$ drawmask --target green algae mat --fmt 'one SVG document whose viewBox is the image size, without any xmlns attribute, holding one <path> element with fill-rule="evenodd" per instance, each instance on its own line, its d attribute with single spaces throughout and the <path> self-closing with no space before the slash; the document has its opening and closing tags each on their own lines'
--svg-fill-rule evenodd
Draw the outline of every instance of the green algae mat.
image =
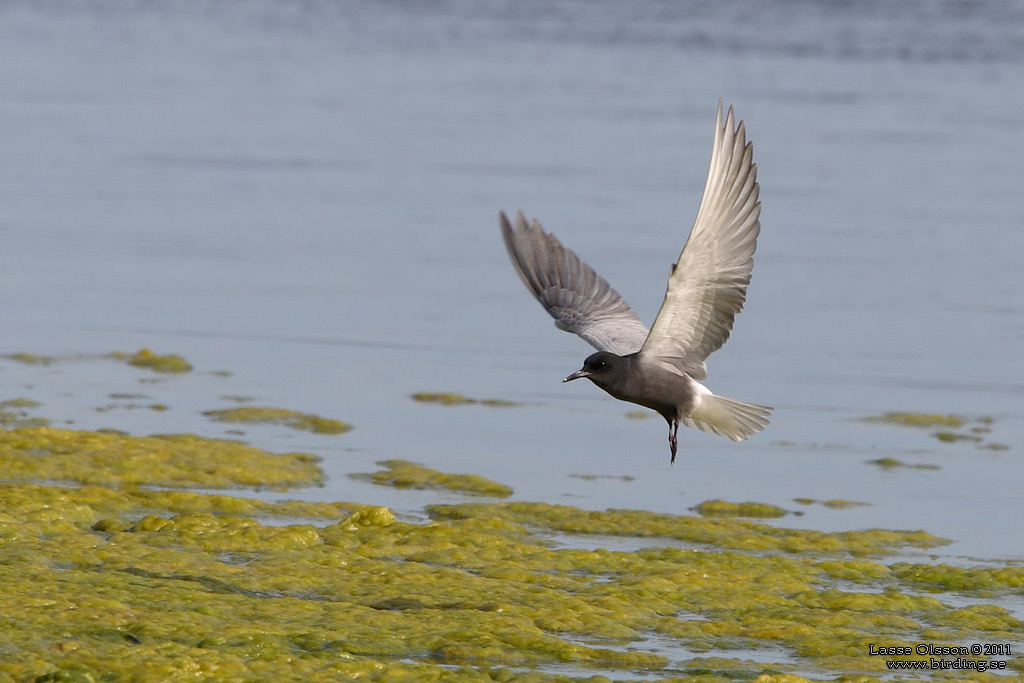
<svg viewBox="0 0 1024 683">
<path fill-rule="evenodd" d="M 690 516 L 632 510 L 592 510 L 511 499 L 512 489 L 477 475 L 442 472 L 407 460 L 382 460 L 380 472 L 351 474 L 393 489 L 445 490 L 445 500 L 461 494 L 466 502 L 429 505 L 414 523 L 370 502 L 269 502 L 240 493 L 319 486 L 325 479 L 316 457 L 300 453 L 271 453 L 234 441 L 187 435 L 134 436 L 47 427 L 24 412 L 39 406 L 23 399 L 5 407 L 13 414 L 0 438 L 0 681 L 155 682 L 198 681 L 647 681 L 1016 680 L 1024 669 L 1021 621 L 1001 604 L 1022 604 L 1024 569 L 1010 566 L 954 566 L 928 561 L 927 550 L 945 543 L 925 531 L 866 530 L 829 533 L 767 523 L 780 509 L 753 502 L 706 501 Z"/>
<path fill-rule="evenodd" d="M 530 502 L 479 502 L 430 506 L 428 523 L 402 523 L 386 508 L 350 503 L 270 503 L 244 497 L 141 487 L 139 470 L 181 487 L 252 484 L 249 472 L 263 472 L 267 489 L 295 481 L 282 473 L 291 468 L 316 482 L 309 458 L 274 455 L 236 444 L 231 454 L 235 467 L 212 482 L 197 464 L 205 447 L 213 473 L 221 467 L 223 442 L 189 440 L 184 450 L 196 478 L 157 467 L 172 440 L 29 428 L 0 433 L 0 462 L 8 482 L 0 487 L 0 680 L 9 681 L 435 681 L 598 681 L 617 680 L 706 681 L 831 679 L 844 671 L 866 681 L 887 674 L 885 657 L 869 654 L 872 648 L 1006 643 L 1010 656 L 963 656 L 964 661 L 1021 669 L 1015 640 L 1023 625 L 1001 606 L 963 597 L 993 598 L 1022 592 L 1024 569 L 946 566 L 885 560 L 886 555 L 943 543 L 925 532 L 870 531 L 835 533 L 786 529 L 748 520 L 667 515 L 633 510 L 590 511 Z M 118 450 L 141 465 L 125 483 L 104 468 L 105 455 Z M 84 464 L 63 471 L 63 485 L 10 479 L 47 479 L 48 461 L 64 469 L 77 449 Z M 632 551 L 610 549 L 620 537 L 646 537 L 649 547 Z M 26 470 L 25 458 L 41 461 Z M 282 467 L 264 465 L 277 456 Z"/>
</svg>

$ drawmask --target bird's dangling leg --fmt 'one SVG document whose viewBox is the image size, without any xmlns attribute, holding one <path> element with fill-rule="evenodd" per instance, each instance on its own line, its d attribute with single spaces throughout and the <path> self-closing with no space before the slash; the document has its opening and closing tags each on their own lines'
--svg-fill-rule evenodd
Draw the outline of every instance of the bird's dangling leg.
<svg viewBox="0 0 1024 683">
<path fill-rule="evenodd" d="M 678 421 L 672 421 L 669 425 L 669 442 L 671 453 L 671 459 L 670 464 L 674 464 L 676 458 L 677 448 L 677 433 L 679 424 Z"/>
</svg>

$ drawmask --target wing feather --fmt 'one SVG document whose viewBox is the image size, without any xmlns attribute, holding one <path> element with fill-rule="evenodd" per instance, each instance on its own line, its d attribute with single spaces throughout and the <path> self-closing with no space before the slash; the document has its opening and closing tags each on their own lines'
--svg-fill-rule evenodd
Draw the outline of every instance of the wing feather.
<svg viewBox="0 0 1024 683">
<path fill-rule="evenodd" d="M 641 351 L 669 368 L 688 373 L 697 380 L 706 378 L 706 358 L 727 341 L 736 315 L 743 308 L 753 266 L 753 257 L 760 228 L 759 190 L 751 143 L 747 142 L 744 122 L 736 124 L 731 106 L 723 124 L 722 102 L 719 102 L 715 135 L 709 172 L 703 196 L 691 233 L 670 276 L 663 304 Z"/>
<path fill-rule="evenodd" d="M 623 355 L 639 351 L 649 332 L 633 310 L 608 283 L 572 251 L 564 247 L 554 235 L 545 231 L 537 220 L 528 221 L 520 210 L 514 229 L 503 211 L 500 215 L 501 229 L 509 256 L 523 282 L 554 319 L 558 328 L 578 335 L 597 349 Z"/>
</svg>

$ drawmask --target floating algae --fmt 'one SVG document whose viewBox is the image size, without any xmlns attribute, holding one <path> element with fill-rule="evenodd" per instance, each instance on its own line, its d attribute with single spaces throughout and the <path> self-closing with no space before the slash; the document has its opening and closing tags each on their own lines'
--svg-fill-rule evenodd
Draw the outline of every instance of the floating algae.
<svg viewBox="0 0 1024 683">
<path fill-rule="evenodd" d="M 301 501 L 297 500 L 274 502 L 239 496 L 170 489 L 144 489 L 136 487 L 115 488 L 87 485 L 71 489 L 59 486 L 36 484 L 1 484 L 0 488 L 4 500 L 24 499 L 42 509 L 65 506 L 71 491 L 76 502 L 104 515 L 103 519 L 114 518 L 130 519 L 147 515 L 194 514 L 209 514 L 221 516 L 243 516 L 265 518 L 292 518 L 319 519 L 338 522 L 367 506 L 355 503 L 336 503 Z"/>
<path fill-rule="evenodd" d="M 21 482 L 60 480 L 86 484 L 119 485 L 144 484 L 164 486 L 215 488 L 259 487 L 264 488 L 284 488 L 322 484 L 324 474 L 317 465 L 318 457 L 301 453 L 273 454 L 233 441 L 204 438 L 188 434 L 139 437 L 116 434 L 39 427 L 0 432 L 0 481 Z"/>
<path fill-rule="evenodd" d="M 702 516 L 709 517 L 739 517 L 762 518 L 779 518 L 789 513 L 785 510 L 770 504 L 753 502 L 733 503 L 717 499 L 705 501 L 697 505 L 692 509 Z"/>
<path fill-rule="evenodd" d="M 638 679 L 679 683 L 797 683 L 797 671 L 818 680 L 877 680 L 888 676 L 884 658 L 868 656 L 870 644 L 1015 642 L 1024 624 L 998 604 L 963 605 L 962 593 L 987 598 L 1015 597 L 1024 582 L 1022 569 L 906 563 L 905 551 L 944 543 L 926 532 L 873 530 L 835 533 L 780 528 L 749 520 L 507 502 L 428 506 L 430 523 L 399 522 L 388 508 L 357 503 L 277 502 L 153 486 L 276 488 L 320 481 L 323 476 L 312 455 L 267 453 L 238 443 L 187 435 L 155 437 L 36 428 L 0 434 L 0 489 L 0 681 L 182 682 L 187 681 L 417 681 L 555 683 Z M 412 481 L 459 478 L 409 463 L 386 461 L 385 479 L 407 467 Z M 648 538 L 650 547 L 630 552 L 614 549 L 615 536 Z M 1006 681 L 1001 677 L 972 672 L 972 681 Z M 981 661 L 1005 660 L 1019 672 L 1023 661 L 1009 656 Z M 885 556 L 895 551 L 905 561 L 887 566 Z M 572 548 L 557 545 L 571 533 Z"/>
<path fill-rule="evenodd" d="M 875 465 L 884 469 L 897 469 L 901 468 L 927 470 L 937 470 L 942 468 L 938 465 L 921 463 L 907 463 L 898 459 L 890 457 L 881 458 L 865 461 L 869 464 Z"/>
<path fill-rule="evenodd" d="M 492 407 L 509 407 L 521 405 L 515 402 L 502 399 L 491 398 L 487 399 L 476 399 L 468 397 L 458 393 L 437 393 L 421 392 L 410 395 L 412 399 L 419 402 L 431 403 L 448 406 L 463 405 L 482 405 Z"/>
<path fill-rule="evenodd" d="M 195 493 L 7 484 L 0 487 L 0 538 L 5 550 L 0 566 L 0 650 L 18 655 L 0 657 L 0 675 L 15 680 L 191 681 L 201 678 L 230 681 L 519 681 L 536 683 L 609 680 L 585 674 L 607 672 L 622 680 L 641 670 L 646 680 L 703 681 L 751 680 L 768 671 L 821 671 L 820 680 L 833 680 L 837 671 L 885 673 L 884 661 L 868 655 L 868 645 L 915 643 L 923 632 L 940 642 L 1012 642 L 1024 624 L 994 604 L 955 609 L 941 602 L 941 593 L 977 585 L 994 592 L 1014 590 L 1020 571 L 984 574 L 951 584 L 945 567 L 930 575 L 915 565 L 888 565 L 847 556 L 856 546 L 882 552 L 936 541 L 925 535 L 826 534 L 773 528 L 740 520 L 714 520 L 721 533 L 702 533 L 692 549 L 653 547 L 633 552 L 552 548 L 529 529 L 547 533 L 571 527 L 579 533 L 671 535 L 693 523 L 708 530 L 709 520 L 630 511 L 590 512 L 566 506 L 506 503 L 435 507 L 431 524 L 398 523 L 387 508 L 316 505 L 315 510 Z M 261 524 L 246 514 L 317 513 L 337 521 L 326 526 Z M 719 654 L 677 663 L 643 645 L 651 637 L 673 641 L 690 651 Z M 784 661 L 763 663 L 727 658 L 729 650 L 762 648 Z M 792 551 L 772 557 L 746 550 L 801 538 Z M 580 679 L 544 672 L 568 665 L 584 674 Z M 744 538 L 745 551 L 723 551 L 732 535 Z M 837 590 L 835 581 L 863 583 L 864 590 Z M 761 681 L 804 681 L 781 673 Z M 794 549 L 807 542 L 815 549 L 807 556 Z M 903 590 L 939 591 L 922 597 Z"/>
<path fill-rule="evenodd" d="M 734 550 L 771 550 L 789 553 L 835 553 L 853 556 L 876 555 L 907 547 L 928 548 L 949 543 L 946 539 L 938 538 L 924 531 L 892 531 L 877 529 L 828 533 L 806 529 L 784 529 L 747 520 L 674 515 L 634 510 L 612 510 L 583 512 L 571 506 L 524 502 L 468 503 L 456 505 L 431 505 L 426 510 L 435 520 L 464 519 L 484 515 L 555 533 L 637 537 L 664 538 Z"/>
<path fill-rule="evenodd" d="M 831 500 L 822 501 L 822 505 L 834 509 L 845 509 L 849 508 L 869 506 L 871 504 L 867 503 L 842 499 L 829 499 Z"/>
<path fill-rule="evenodd" d="M 868 422 L 885 423 L 903 426 L 926 428 L 946 428 L 933 430 L 931 435 L 943 443 L 964 442 L 976 443 L 980 449 L 995 450 L 995 451 L 1008 449 L 1004 444 L 984 444 L 983 435 L 991 433 L 994 420 L 990 415 L 973 419 L 978 425 L 969 429 L 967 433 L 957 432 L 950 430 L 964 427 L 969 420 L 956 415 L 930 414 L 907 412 L 892 412 L 863 419 Z"/>
<path fill-rule="evenodd" d="M 298 430 L 307 431 L 320 434 L 340 434 L 353 429 L 350 425 L 338 420 L 320 417 L 315 415 L 289 410 L 265 407 L 245 406 L 234 408 L 204 411 L 202 414 L 214 420 L 223 422 L 275 424 Z"/>
<path fill-rule="evenodd" d="M 48 419 L 28 416 L 28 409 L 37 408 L 41 405 L 33 399 L 17 398 L 0 402 L 0 428 L 7 429 L 48 426 L 50 421 Z"/>
<path fill-rule="evenodd" d="M 845 509 L 855 507 L 869 506 L 870 504 L 866 503 L 841 499 L 833 499 L 821 501 L 811 498 L 803 497 L 793 498 L 793 502 L 803 505 L 812 505 L 817 503 L 829 508 L 836 509 Z"/>
<path fill-rule="evenodd" d="M 193 370 L 192 365 L 179 355 L 174 354 L 160 355 L 147 348 L 143 348 L 135 353 L 117 351 L 99 355 L 91 354 L 76 354 L 60 358 L 49 356 L 24 353 L 6 354 L 3 358 L 28 365 L 43 366 L 50 366 L 59 361 L 76 360 L 114 359 L 136 367 L 151 369 L 156 372 L 167 373 L 184 373 Z"/>
<path fill-rule="evenodd" d="M 55 364 L 57 360 L 55 357 L 18 352 L 20 353 L 7 354 L 2 357 L 28 365 L 45 366 L 49 366 Z"/>
<path fill-rule="evenodd" d="M 907 585 L 934 592 L 953 592 L 986 596 L 1010 589 L 1018 591 L 1024 587 L 1024 567 L 987 567 L 977 568 L 954 566 L 943 564 L 935 565 L 898 563 L 890 567 L 892 575 Z"/>
<path fill-rule="evenodd" d="M 122 352 L 114 352 L 110 354 L 112 358 L 125 361 L 130 365 L 137 367 L 145 368 L 162 373 L 184 373 L 189 372 L 193 369 L 192 365 L 180 356 L 175 354 L 159 355 L 147 348 L 143 348 L 134 354 L 130 354 Z"/>
<path fill-rule="evenodd" d="M 504 498 L 514 493 L 512 488 L 478 475 L 468 474 L 449 474 L 404 460 L 389 460 L 376 463 L 387 469 L 370 474 L 351 474 L 352 478 L 369 480 L 376 484 L 404 488 L 427 489 L 445 489 L 480 495 Z"/>
<path fill-rule="evenodd" d="M 982 437 L 975 434 L 963 434 L 946 431 L 937 431 L 934 435 L 938 440 L 945 442 L 968 441 L 976 443 L 980 443 L 983 441 Z"/>
<path fill-rule="evenodd" d="M 962 417 L 954 415 L 931 414 L 908 412 L 891 412 L 880 415 L 868 417 L 864 420 L 870 422 L 885 423 L 906 426 L 931 428 L 932 427 L 947 427 L 958 428 L 964 425 L 965 421 Z"/>
</svg>

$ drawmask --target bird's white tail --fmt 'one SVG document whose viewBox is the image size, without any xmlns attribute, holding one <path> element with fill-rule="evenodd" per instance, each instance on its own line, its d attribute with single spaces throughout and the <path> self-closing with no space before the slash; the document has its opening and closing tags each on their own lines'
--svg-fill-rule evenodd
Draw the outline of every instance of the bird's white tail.
<svg viewBox="0 0 1024 683">
<path fill-rule="evenodd" d="M 766 406 L 739 401 L 712 394 L 701 392 L 698 405 L 690 417 L 681 419 L 681 424 L 730 438 L 734 441 L 745 440 L 753 434 L 762 431 L 769 422 L 769 417 L 773 408 Z"/>
</svg>

